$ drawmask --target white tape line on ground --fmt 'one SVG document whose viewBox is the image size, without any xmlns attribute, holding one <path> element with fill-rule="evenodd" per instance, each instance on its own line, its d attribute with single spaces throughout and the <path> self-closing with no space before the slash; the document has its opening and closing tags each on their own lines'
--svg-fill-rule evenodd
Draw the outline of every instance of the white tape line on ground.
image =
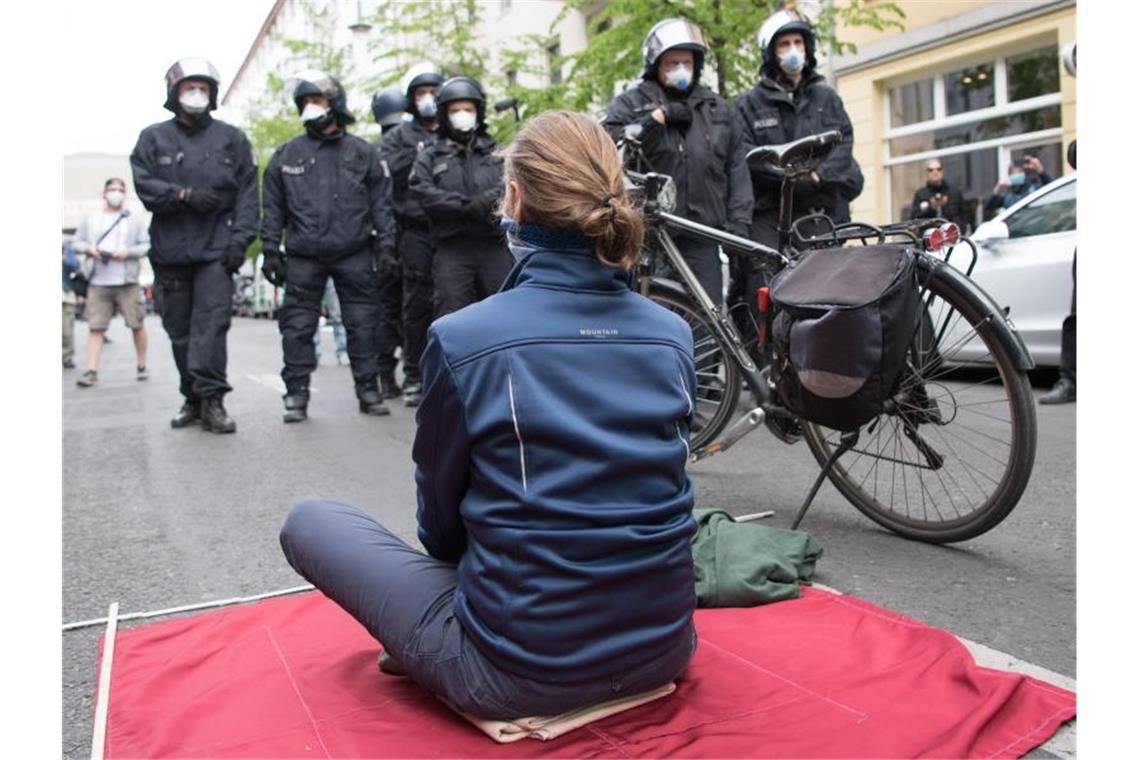
<svg viewBox="0 0 1140 760">
<path fill-rule="evenodd" d="M 100 760 L 104 757 L 106 733 L 109 705 L 110 685 L 117 622 L 118 602 L 114 602 L 110 606 L 107 618 L 107 624 L 101 661 L 95 715 L 94 719 L 91 756 L 91 760 Z"/>
</svg>

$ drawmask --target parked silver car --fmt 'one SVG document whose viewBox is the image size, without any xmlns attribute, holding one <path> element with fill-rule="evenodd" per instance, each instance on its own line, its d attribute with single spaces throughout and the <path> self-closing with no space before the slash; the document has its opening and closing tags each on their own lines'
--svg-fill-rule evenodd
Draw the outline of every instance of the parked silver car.
<svg viewBox="0 0 1140 760">
<path fill-rule="evenodd" d="M 1038 366 L 1060 366 L 1061 324 L 1070 311 L 1073 285 L 1073 259 L 1076 246 L 1076 173 L 1053 181 L 979 226 L 971 237 L 978 247 L 978 260 L 971 276 L 1002 308 L 1008 307 L 1009 315 Z M 964 271 L 969 263 L 969 254 L 964 246 L 958 246 L 950 262 Z M 966 347 L 963 358 L 969 358 L 973 347 L 980 356 L 983 349 L 980 345 Z"/>
</svg>

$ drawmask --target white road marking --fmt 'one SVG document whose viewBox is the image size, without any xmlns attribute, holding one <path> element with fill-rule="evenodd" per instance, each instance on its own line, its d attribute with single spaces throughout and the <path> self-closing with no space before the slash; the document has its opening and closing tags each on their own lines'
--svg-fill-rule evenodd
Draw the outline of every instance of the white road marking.
<svg viewBox="0 0 1140 760">
<path fill-rule="evenodd" d="M 269 388 L 280 394 L 284 394 L 286 390 L 285 384 L 279 375 L 271 373 L 267 373 L 256 375 L 246 372 L 245 376 L 250 380 L 258 384 Z M 310 393 L 313 394 L 320 392 L 318 388 L 314 386 L 310 386 Z"/>
</svg>

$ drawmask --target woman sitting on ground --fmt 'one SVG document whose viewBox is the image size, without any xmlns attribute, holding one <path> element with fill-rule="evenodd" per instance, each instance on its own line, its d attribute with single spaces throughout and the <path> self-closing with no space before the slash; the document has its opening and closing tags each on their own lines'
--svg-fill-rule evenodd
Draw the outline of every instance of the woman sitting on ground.
<svg viewBox="0 0 1140 760">
<path fill-rule="evenodd" d="M 629 269 L 636 262 L 645 229 L 624 187 L 621 164 L 612 141 L 596 123 L 580 114 L 553 111 L 532 119 L 504 151 L 506 192 L 501 211 L 516 264 L 499 294 L 435 321 L 421 363 L 424 391 L 413 450 L 418 490 L 418 535 L 428 555 L 407 545 L 360 510 L 334 502 L 305 501 L 291 510 L 280 535 L 289 564 L 365 626 L 400 670 L 462 711 L 492 719 L 554 714 L 653 689 L 679 677 L 694 654 L 696 639 L 692 619 L 696 601 L 691 553 L 693 490 L 685 472 L 695 381 L 691 331 L 683 320 L 631 290 Z"/>
</svg>

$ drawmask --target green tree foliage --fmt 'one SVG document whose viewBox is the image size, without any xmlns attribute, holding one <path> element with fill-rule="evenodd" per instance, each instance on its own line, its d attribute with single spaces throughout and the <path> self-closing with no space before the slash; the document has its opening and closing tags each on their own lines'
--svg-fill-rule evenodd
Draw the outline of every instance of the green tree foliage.
<svg viewBox="0 0 1140 760">
<path fill-rule="evenodd" d="M 412 0 L 384 3 L 369 21 L 373 24 L 373 33 L 370 37 L 369 48 L 377 69 L 383 73 L 366 80 L 365 85 L 369 92 L 400 82 L 412 65 L 425 61 L 436 65 L 445 76 L 466 75 L 483 82 L 487 73 L 486 63 L 487 53 L 475 35 L 482 18 L 481 7 L 476 0 Z"/>
</svg>

